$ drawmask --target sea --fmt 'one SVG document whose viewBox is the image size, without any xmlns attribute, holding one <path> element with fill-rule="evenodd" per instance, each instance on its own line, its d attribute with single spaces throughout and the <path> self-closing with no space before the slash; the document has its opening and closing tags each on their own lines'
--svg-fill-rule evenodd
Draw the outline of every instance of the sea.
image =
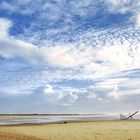
<svg viewBox="0 0 140 140">
<path fill-rule="evenodd" d="M 39 116 L 41 115 L 25 116 L 27 115 L 23 116 L 19 115 L 15 116 L 0 116 L 0 125 L 8 125 L 25 124 L 42 124 L 62 122 L 73 121 L 83 121 L 104 120 L 119 120 L 120 118 L 119 114 L 95 114 L 89 115 L 85 114 L 83 115 L 47 115 Z M 133 119 L 140 119 L 140 114 L 138 114 L 134 116 Z"/>
</svg>

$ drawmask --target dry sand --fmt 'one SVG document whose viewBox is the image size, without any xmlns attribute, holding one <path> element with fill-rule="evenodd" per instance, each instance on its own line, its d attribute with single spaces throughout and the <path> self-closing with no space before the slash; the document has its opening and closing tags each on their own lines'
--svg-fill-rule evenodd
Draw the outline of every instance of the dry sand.
<svg viewBox="0 0 140 140">
<path fill-rule="evenodd" d="M 117 121 L 116 121 L 112 121 L 101 121 L 81 122 L 70 122 L 66 124 L 61 124 L 63 123 L 57 124 L 46 124 L 34 125 L 4 126 L 0 126 L 0 140 L 140 140 L 140 120 Z"/>
</svg>

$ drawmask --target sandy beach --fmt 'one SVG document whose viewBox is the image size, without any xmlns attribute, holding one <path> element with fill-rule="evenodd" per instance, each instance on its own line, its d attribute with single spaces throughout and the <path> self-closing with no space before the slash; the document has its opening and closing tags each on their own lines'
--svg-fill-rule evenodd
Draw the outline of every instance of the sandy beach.
<svg viewBox="0 0 140 140">
<path fill-rule="evenodd" d="M 111 121 L 101 121 L 73 122 L 63 123 L 43 124 L 31 124 L 25 125 L 5 126 L 0 126 L 0 140 L 140 140 L 140 120 L 128 120 L 126 121 L 115 120 Z"/>
</svg>

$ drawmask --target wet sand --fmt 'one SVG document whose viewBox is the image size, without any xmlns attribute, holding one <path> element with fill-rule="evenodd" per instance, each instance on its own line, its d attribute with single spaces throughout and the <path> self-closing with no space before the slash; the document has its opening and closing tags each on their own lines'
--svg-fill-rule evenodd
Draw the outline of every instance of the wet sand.
<svg viewBox="0 0 140 140">
<path fill-rule="evenodd" d="M 140 120 L 130 120 L 124 121 L 118 120 L 114 120 L 112 121 L 82 121 L 74 122 L 72 121 L 67 123 L 60 122 L 62 123 L 44 124 L 34 124 L 7 126 L 0 126 L 0 140 L 140 140 Z"/>
</svg>

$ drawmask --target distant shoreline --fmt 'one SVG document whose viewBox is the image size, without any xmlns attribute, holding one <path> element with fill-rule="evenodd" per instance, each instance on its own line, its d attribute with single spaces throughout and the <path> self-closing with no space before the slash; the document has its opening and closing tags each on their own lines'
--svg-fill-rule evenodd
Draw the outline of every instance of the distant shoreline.
<svg viewBox="0 0 140 140">
<path fill-rule="evenodd" d="M 84 115 L 108 115 L 106 114 L 40 114 L 35 113 L 31 114 L 0 114 L 0 116 L 71 116 Z"/>
</svg>

